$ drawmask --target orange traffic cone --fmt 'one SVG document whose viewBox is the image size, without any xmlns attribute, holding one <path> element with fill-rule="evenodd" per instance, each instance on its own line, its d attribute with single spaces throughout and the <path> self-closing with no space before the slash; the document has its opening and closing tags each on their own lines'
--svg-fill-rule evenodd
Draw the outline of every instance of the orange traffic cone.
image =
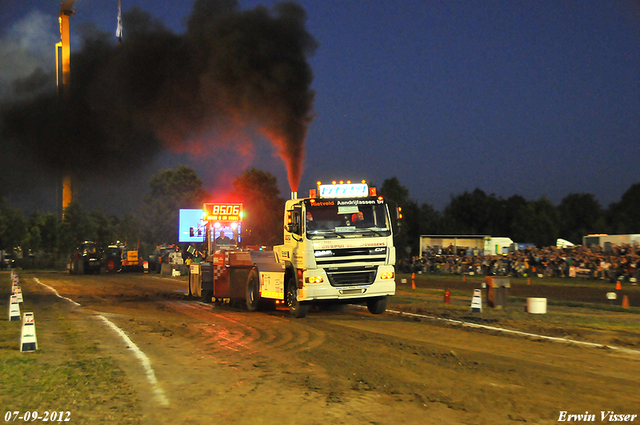
<svg viewBox="0 0 640 425">
<path fill-rule="evenodd" d="M 618 280 L 616 284 L 616 290 L 621 290 L 621 284 L 619 280 Z"/>
<path fill-rule="evenodd" d="M 627 295 L 624 295 L 622 301 L 622 307 L 625 308 L 629 308 L 629 303 Z"/>
<path fill-rule="evenodd" d="M 530 285 L 531 284 L 531 280 L 529 277 L 528 280 L 527 284 Z"/>
<path fill-rule="evenodd" d="M 463 275 L 463 281 L 466 281 L 466 275 Z"/>
</svg>

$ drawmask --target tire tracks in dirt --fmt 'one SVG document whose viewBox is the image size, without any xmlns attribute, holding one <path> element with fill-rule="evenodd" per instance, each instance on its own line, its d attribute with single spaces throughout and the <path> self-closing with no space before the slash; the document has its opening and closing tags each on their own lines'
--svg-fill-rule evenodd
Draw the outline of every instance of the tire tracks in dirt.
<svg viewBox="0 0 640 425">
<path fill-rule="evenodd" d="M 221 347 L 238 352 L 243 351 L 250 355 L 258 351 L 262 354 L 274 352 L 298 352 L 308 350 L 323 344 L 326 336 L 323 331 L 306 327 L 302 324 L 295 326 L 295 320 L 268 313 L 258 314 L 227 309 L 217 312 L 213 305 L 198 302 L 178 301 L 165 301 L 164 305 L 181 314 L 188 316 L 201 322 L 195 326 L 201 330 L 206 337 L 208 343 L 218 343 Z M 289 325 L 284 327 L 285 321 Z"/>
</svg>

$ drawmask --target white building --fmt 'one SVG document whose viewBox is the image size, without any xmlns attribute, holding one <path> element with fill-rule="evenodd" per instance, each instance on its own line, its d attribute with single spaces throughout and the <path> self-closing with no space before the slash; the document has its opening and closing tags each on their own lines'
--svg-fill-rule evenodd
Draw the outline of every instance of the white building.
<svg viewBox="0 0 640 425">
<path fill-rule="evenodd" d="M 605 251 L 613 245 L 620 246 L 624 244 L 633 245 L 636 243 L 640 243 L 640 234 L 625 234 L 619 235 L 597 234 L 591 234 L 583 237 L 583 246 L 588 247 L 598 246 L 603 247 Z"/>
<path fill-rule="evenodd" d="M 460 249 L 464 248 L 470 251 L 475 255 L 490 255 L 507 254 L 513 242 L 509 237 L 495 237 L 487 235 L 420 235 L 420 253 L 422 254 L 429 247 L 436 252 L 440 249 L 453 246 L 456 252 Z"/>
</svg>

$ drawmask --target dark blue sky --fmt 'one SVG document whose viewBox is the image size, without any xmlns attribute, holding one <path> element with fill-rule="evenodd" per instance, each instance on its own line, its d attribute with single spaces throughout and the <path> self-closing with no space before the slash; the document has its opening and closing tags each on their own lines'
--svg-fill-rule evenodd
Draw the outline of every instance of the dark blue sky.
<svg viewBox="0 0 640 425">
<path fill-rule="evenodd" d="M 300 190 L 303 194 L 319 180 L 364 178 L 379 185 L 387 178 L 396 176 L 418 203 L 428 202 L 440 211 L 453 195 L 478 188 L 505 198 L 518 193 L 530 201 L 544 195 L 556 204 L 569 193 L 593 193 L 605 208 L 640 179 L 640 2 L 636 0 L 553 1 L 376 1 L 298 0 L 308 14 L 307 28 L 319 45 L 310 63 L 314 73 L 315 115 L 306 142 L 306 157 Z M 14 60 L 0 64 L 0 85 L 40 64 L 53 66 L 52 45 L 59 37 L 57 22 L 59 0 L 3 0 L 0 9 L 0 55 L 10 51 Z M 224 189 L 243 168 L 251 165 L 277 175 L 283 195 L 289 195 L 285 167 L 268 143 L 258 141 L 254 158 L 225 153 L 224 160 L 191 158 L 187 155 L 164 154 L 145 171 L 146 175 L 182 162 L 193 166 L 212 193 Z M 84 22 L 92 22 L 105 31 L 115 32 L 117 0 L 77 0 L 71 23 L 72 34 Z M 134 6 L 148 11 L 177 33 L 182 33 L 191 8 L 185 1 L 122 0 L 123 12 Z M 277 1 L 240 1 L 241 7 L 273 6 Z M 102 202 L 118 204 L 118 191 L 101 196 Z"/>
</svg>

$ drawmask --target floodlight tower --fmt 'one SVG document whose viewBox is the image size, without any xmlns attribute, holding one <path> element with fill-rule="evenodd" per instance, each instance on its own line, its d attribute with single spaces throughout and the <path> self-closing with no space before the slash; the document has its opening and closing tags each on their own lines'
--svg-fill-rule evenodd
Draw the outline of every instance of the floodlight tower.
<svg viewBox="0 0 640 425">
<path fill-rule="evenodd" d="M 57 91 L 60 98 L 64 101 L 68 101 L 70 94 L 70 48 L 69 19 L 74 13 L 73 6 L 74 0 L 67 0 L 61 4 L 59 18 L 61 41 L 56 44 L 56 73 Z M 64 174 L 62 178 L 62 215 L 64 218 L 64 212 L 73 199 L 73 186 L 71 174 Z"/>
<path fill-rule="evenodd" d="M 69 23 L 69 17 L 73 15 L 74 11 L 72 8 L 75 0 L 68 0 L 64 3 L 61 3 L 59 18 L 61 41 L 56 44 L 57 80 L 58 93 L 63 99 L 68 99 L 69 93 L 70 71 L 70 46 Z"/>
</svg>

